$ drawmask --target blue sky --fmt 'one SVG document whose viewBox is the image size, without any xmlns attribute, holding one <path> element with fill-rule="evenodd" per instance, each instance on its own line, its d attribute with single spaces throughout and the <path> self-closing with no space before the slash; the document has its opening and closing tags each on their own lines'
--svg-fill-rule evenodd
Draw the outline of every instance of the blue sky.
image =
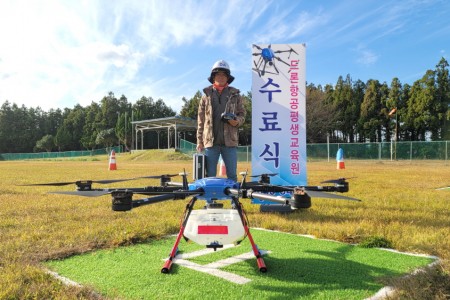
<svg viewBox="0 0 450 300">
<path fill-rule="evenodd" d="M 243 92 L 251 91 L 252 44 L 306 44 L 306 81 L 315 85 L 335 84 L 340 75 L 362 80 L 375 79 L 389 84 L 395 76 L 403 83 L 412 83 L 423 76 L 427 69 L 434 69 L 441 57 L 447 58 L 450 51 L 450 1 L 444 0 L 349 1 L 249 0 L 194 1 L 186 0 L 125 1 L 63 0 L 0 0 L 0 103 L 9 102 L 28 107 L 40 107 L 46 111 L 52 108 L 72 108 L 77 104 L 84 106 L 99 102 L 110 90 L 119 98 L 123 93 L 131 104 L 143 96 L 161 99 L 178 113 L 182 105 L 182 97 L 190 98 L 208 84 L 207 78 L 215 61 L 223 59 L 230 63 L 232 75 L 237 78 L 232 84 Z"/>
</svg>

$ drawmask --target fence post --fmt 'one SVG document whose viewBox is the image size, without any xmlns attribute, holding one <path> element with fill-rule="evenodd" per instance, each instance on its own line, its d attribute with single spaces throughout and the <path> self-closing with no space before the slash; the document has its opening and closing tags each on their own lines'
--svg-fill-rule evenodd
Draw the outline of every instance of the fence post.
<svg viewBox="0 0 450 300">
<path fill-rule="evenodd" d="M 378 156 L 380 161 L 382 158 L 382 152 L 381 154 L 382 150 L 382 143 L 381 142 L 377 144 L 380 146 L 378 147 L 379 149 L 378 153 L 379 152 Z"/>
<path fill-rule="evenodd" d="M 330 148 L 329 137 L 329 133 L 327 133 L 327 157 L 329 163 L 330 161 Z"/>
<path fill-rule="evenodd" d="M 393 143 L 391 138 L 390 147 L 390 159 L 392 162 L 393 158 Z"/>
<path fill-rule="evenodd" d="M 412 140 L 410 143 L 410 159 L 412 162 Z"/>
<path fill-rule="evenodd" d="M 246 149 L 247 159 L 247 164 L 249 161 L 249 146 L 245 147 L 248 149 Z"/>
</svg>

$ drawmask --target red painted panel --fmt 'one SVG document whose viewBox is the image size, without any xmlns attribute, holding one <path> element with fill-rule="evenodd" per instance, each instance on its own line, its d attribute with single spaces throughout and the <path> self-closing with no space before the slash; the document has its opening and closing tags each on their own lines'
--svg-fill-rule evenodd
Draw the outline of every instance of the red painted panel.
<svg viewBox="0 0 450 300">
<path fill-rule="evenodd" d="M 228 234 L 228 226 L 203 226 L 199 225 L 198 228 L 198 234 Z"/>
</svg>

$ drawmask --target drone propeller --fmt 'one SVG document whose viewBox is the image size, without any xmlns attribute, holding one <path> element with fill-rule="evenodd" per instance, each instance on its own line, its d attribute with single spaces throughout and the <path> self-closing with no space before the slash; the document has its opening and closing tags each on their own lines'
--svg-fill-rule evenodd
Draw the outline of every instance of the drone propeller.
<svg viewBox="0 0 450 300">
<path fill-rule="evenodd" d="M 277 173 L 266 173 L 262 174 L 255 175 L 249 176 L 253 178 L 254 177 L 256 177 L 267 176 L 265 177 L 270 176 L 275 176 L 279 174 Z"/>
<path fill-rule="evenodd" d="M 289 54 L 288 58 L 290 58 L 291 53 L 293 52 L 298 55 L 298 54 L 291 46 L 289 50 L 278 50 L 273 52 L 278 54 L 280 53 L 284 53 L 289 52 Z"/>
<path fill-rule="evenodd" d="M 315 198 L 325 198 L 332 199 L 345 200 L 361 202 L 361 200 L 356 198 L 345 196 L 340 195 L 338 194 L 323 192 L 317 191 L 313 191 L 307 190 L 306 193 Z"/>
<path fill-rule="evenodd" d="M 89 191 L 61 191 L 49 192 L 49 194 L 60 194 L 71 195 L 89 197 L 97 197 L 109 194 L 112 192 L 107 190 L 97 191 L 95 190 L 91 191 L 87 190 Z"/>
<path fill-rule="evenodd" d="M 258 192 L 250 190 L 246 192 L 245 197 L 247 198 L 263 200 L 280 204 L 284 205 L 288 204 L 295 208 L 309 208 L 311 205 L 311 197 L 322 198 L 327 198 L 331 199 L 344 200 L 355 201 L 360 202 L 361 200 L 355 198 L 324 192 L 304 190 L 303 188 L 294 188 L 292 196 L 290 199 L 280 195 L 273 195 L 262 192 Z M 239 190 L 233 189 L 229 189 L 228 193 L 232 194 L 239 195 Z"/>
<path fill-rule="evenodd" d="M 280 58 L 279 57 L 275 57 L 275 59 L 279 60 L 278 61 L 283 63 L 287 65 L 287 66 L 291 66 L 290 65 Z M 274 67 L 278 72 L 278 70 L 275 65 L 274 63 L 273 67 L 274 65 Z"/>
<path fill-rule="evenodd" d="M 293 52 L 298 55 L 298 54 L 291 46 L 289 52 L 290 52 L 289 57 L 290 57 L 291 52 Z"/>
<path fill-rule="evenodd" d="M 262 50 L 262 48 L 255 44 L 253 44 L 251 45 L 259 50 Z M 255 55 L 254 53 L 253 55 Z M 258 55 L 257 53 L 256 55 Z"/>
<path fill-rule="evenodd" d="M 352 179 L 357 177 L 351 177 L 349 178 L 341 178 L 329 180 L 323 181 L 320 183 L 341 183 L 346 181 L 347 180 Z"/>
<path fill-rule="evenodd" d="M 200 190 L 183 190 L 179 189 L 177 190 L 155 191 L 150 191 L 143 188 L 128 188 L 126 189 L 115 189 L 93 190 L 88 190 L 66 191 L 59 191 L 49 192 L 49 194 L 56 194 L 71 195 L 87 197 L 97 197 L 102 196 L 116 192 L 121 192 L 125 193 L 127 192 L 135 194 L 146 195 L 151 195 L 155 196 L 162 195 L 172 195 L 180 197 L 184 197 L 189 196 L 202 194 L 204 192 Z"/>
<path fill-rule="evenodd" d="M 271 200 L 266 196 L 261 196 L 261 192 L 265 193 L 270 192 L 292 192 L 293 198 L 297 199 L 301 199 L 309 197 L 334 199 L 356 201 L 362 201 L 359 199 L 333 193 L 338 191 L 339 193 L 348 192 L 348 183 L 345 178 L 341 178 L 334 180 L 324 181 L 330 183 L 336 184 L 332 186 L 292 186 L 276 185 L 270 184 L 269 177 L 278 174 L 263 174 L 252 176 L 253 177 L 261 176 L 261 180 L 257 183 L 256 182 L 246 183 L 246 187 L 250 188 L 251 190 L 250 194 L 259 199 L 278 202 L 281 201 L 276 197 L 270 196 Z M 310 200 L 307 200 L 309 204 L 300 207 L 306 208 L 310 207 Z M 300 200 L 300 202 L 305 201 L 305 200 Z M 284 201 L 284 198 L 280 200 Z M 297 200 L 293 202 L 298 202 Z"/>
<path fill-rule="evenodd" d="M 263 174 L 253 175 L 249 177 L 255 178 L 253 177 L 258 177 L 260 178 L 258 182 L 261 183 L 265 184 L 269 184 L 270 182 L 270 177 L 278 175 L 278 173 L 265 173 Z"/>
<path fill-rule="evenodd" d="M 108 184 L 112 183 L 119 182 L 134 180 L 136 178 L 130 178 L 126 179 L 121 179 L 101 180 L 83 180 L 68 182 L 61 182 L 43 183 L 31 184 L 19 185 L 22 186 L 63 186 L 73 184 L 79 185 L 81 183 L 89 183 Z"/>
<path fill-rule="evenodd" d="M 134 178 L 135 179 L 152 179 L 169 178 L 174 177 L 179 175 L 181 174 L 164 174 L 162 175 L 145 176 Z"/>
</svg>

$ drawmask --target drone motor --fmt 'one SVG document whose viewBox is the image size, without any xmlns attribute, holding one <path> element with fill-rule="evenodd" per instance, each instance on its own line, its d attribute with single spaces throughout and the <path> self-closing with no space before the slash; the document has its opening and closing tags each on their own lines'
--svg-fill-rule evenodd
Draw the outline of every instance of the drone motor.
<svg viewBox="0 0 450 300">
<path fill-rule="evenodd" d="M 92 190 L 92 185 L 93 181 L 89 180 L 85 181 L 77 181 L 75 182 L 78 191 L 88 191 Z"/>
<path fill-rule="evenodd" d="M 337 191 L 342 193 L 350 191 L 349 190 L 349 183 L 345 181 L 345 179 L 335 184 Z"/>
<path fill-rule="evenodd" d="M 132 200 L 133 192 L 129 191 L 115 191 L 111 193 L 112 197 L 112 210 L 115 211 L 128 211 L 132 209 L 133 208 L 133 204 Z"/>
<path fill-rule="evenodd" d="M 302 189 L 295 189 L 292 195 L 292 200 L 294 201 L 290 201 L 291 206 L 294 208 L 310 208 L 312 204 L 311 203 L 311 197 Z"/>
</svg>

